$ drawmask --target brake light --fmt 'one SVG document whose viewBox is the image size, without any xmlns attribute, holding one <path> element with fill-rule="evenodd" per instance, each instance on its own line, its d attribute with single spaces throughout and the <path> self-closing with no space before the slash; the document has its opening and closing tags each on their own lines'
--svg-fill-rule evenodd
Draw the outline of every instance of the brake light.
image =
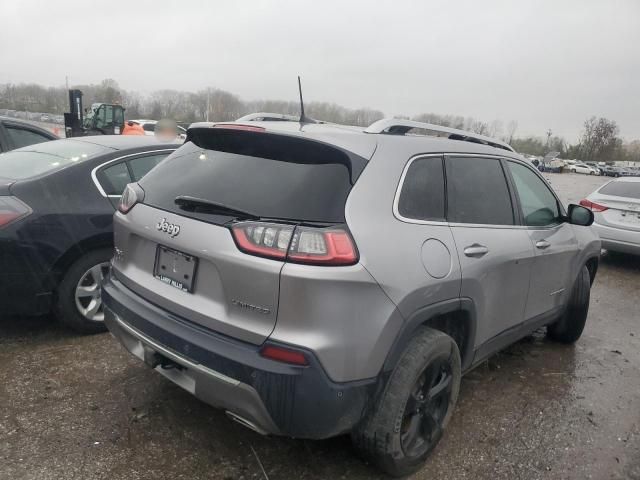
<svg viewBox="0 0 640 480">
<path fill-rule="evenodd" d="M 590 209 L 594 212 L 602 212 L 609 209 L 608 208 L 608 207 L 592 202 L 586 199 L 584 199 L 579 202 L 580 205 Z"/>
<path fill-rule="evenodd" d="M 10 223 L 29 215 L 32 211 L 29 207 L 17 198 L 12 196 L 0 196 L 0 228 L 7 227 Z"/>
<path fill-rule="evenodd" d="M 121 197 L 117 208 L 121 213 L 126 214 L 139 202 L 143 201 L 144 197 L 144 192 L 140 186 L 134 183 L 131 183 L 126 186 L 124 191 Z"/>
<path fill-rule="evenodd" d="M 263 127 L 238 124 L 215 124 L 212 128 L 228 129 L 235 130 L 241 130 L 255 132 L 264 132 L 267 130 Z"/>
<path fill-rule="evenodd" d="M 308 362 L 304 354 L 298 351 L 292 350 L 286 348 L 273 346 L 274 345 L 268 345 L 263 347 L 260 353 L 263 357 L 278 361 L 298 365 L 308 365 Z"/>
<path fill-rule="evenodd" d="M 357 262 L 358 257 L 354 242 L 348 231 L 341 227 L 317 228 L 258 222 L 244 222 L 233 225 L 232 232 L 239 250 L 249 254 L 296 263 L 337 266 L 344 265 L 351 265 Z"/>
</svg>

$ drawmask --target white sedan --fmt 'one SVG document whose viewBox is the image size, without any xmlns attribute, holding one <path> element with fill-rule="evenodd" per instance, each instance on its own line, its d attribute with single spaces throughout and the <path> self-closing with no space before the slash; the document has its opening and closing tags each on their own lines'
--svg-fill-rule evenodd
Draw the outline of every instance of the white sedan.
<svg viewBox="0 0 640 480">
<path fill-rule="evenodd" d="M 606 183 L 580 202 L 581 205 L 591 209 L 594 213 L 594 220 L 593 227 L 598 233 L 601 239 L 603 248 L 609 250 L 640 255 L 640 178 L 634 177 L 626 177 L 617 179 Z"/>
<path fill-rule="evenodd" d="M 570 165 L 569 169 L 571 173 L 577 173 L 593 175 L 600 175 L 600 171 L 598 168 L 581 163 L 574 163 L 576 164 Z"/>
</svg>

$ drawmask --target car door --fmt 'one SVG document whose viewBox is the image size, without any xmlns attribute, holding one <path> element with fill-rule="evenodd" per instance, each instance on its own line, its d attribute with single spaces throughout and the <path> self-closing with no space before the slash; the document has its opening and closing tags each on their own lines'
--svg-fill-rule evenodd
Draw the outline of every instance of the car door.
<svg viewBox="0 0 640 480">
<path fill-rule="evenodd" d="M 578 244 L 571 225 L 564 221 L 564 212 L 560 202 L 542 177 L 527 165 L 513 160 L 506 161 L 508 171 L 514 185 L 523 223 L 535 252 L 528 298 L 524 318 L 528 320 L 557 313 L 566 303 L 574 280 L 571 275 L 573 262 L 578 252 Z"/>
<path fill-rule="evenodd" d="M 175 150 L 172 149 L 147 152 L 125 156 L 108 162 L 94 169 L 93 175 L 101 194 L 109 199 L 114 209 L 116 209 L 121 195 L 128 183 L 139 181 L 145 175 L 171 153 Z"/>
<path fill-rule="evenodd" d="M 447 216 L 455 241 L 462 270 L 461 297 L 471 298 L 474 302 L 477 316 L 476 347 L 487 342 L 500 333 L 523 322 L 532 266 L 535 254 L 527 231 L 519 225 L 514 193 L 510 189 L 502 162 L 499 158 L 480 156 L 451 155 L 446 157 L 447 201 Z"/>
</svg>

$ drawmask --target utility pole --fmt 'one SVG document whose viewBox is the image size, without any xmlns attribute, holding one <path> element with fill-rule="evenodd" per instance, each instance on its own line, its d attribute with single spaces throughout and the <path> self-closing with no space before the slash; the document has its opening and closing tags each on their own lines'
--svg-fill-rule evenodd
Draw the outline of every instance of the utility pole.
<svg viewBox="0 0 640 480">
<path fill-rule="evenodd" d="M 206 117 L 206 121 L 209 122 L 209 118 L 210 102 L 210 87 L 208 87 L 207 90 L 207 102 Z"/>
<path fill-rule="evenodd" d="M 548 152 L 550 149 L 550 139 L 552 134 L 552 130 L 550 129 L 548 129 L 546 133 L 547 135 L 547 140 L 546 144 L 547 150 Z"/>
</svg>

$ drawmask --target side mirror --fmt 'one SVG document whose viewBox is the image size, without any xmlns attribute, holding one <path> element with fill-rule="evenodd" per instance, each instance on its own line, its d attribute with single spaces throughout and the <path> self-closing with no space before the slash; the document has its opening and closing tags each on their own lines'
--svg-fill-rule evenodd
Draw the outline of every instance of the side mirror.
<svg viewBox="0 0 640 480">
<path fill-rule="evenodd" d="M 589 226 L 593 224 L 594 220 L 594 216 L 593 212 L 589 209 L 580 205 L 570 204 L 568 208 L 568 213 L 567 218 L 569 223 L 576 225 L 583 226 Z"/>
</svg>

